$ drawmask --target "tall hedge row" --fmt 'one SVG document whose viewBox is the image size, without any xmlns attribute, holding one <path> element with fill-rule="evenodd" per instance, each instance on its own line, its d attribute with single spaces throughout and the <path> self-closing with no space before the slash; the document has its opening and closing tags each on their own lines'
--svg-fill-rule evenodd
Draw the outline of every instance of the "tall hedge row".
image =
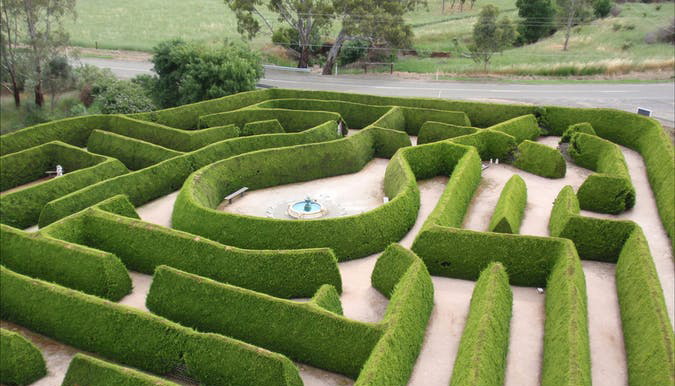
<svg viewBox="0 0 675 386">
<path fill-rule="evenodd" d="M 420 127 L 417 144 L 422 144 L 434 142 L 475 133 L 479 130 L 473 127 L 456 125 L 431 121 L 427 121 Z"/>
<path fill-rule="evenodd" d="M 21 275 L 0 265 L 0 280 L 2 284 L 0 317 L 26 327 L 31 330 L 82 350 L 94 353 L 114 361 L 158 374 L 166 374 L 183 363 L 193 378 L 206 385 L 302 385 L 297 369 L 289 359 L 281 355 L 220 335 L 199 333 L 146 312 L 107 301 L 97 297 Z"/>
<path fill-rule="evenodd" d="M 161 265 L 156 271 L 146 302 L 147 307 L 154 313 L 202 331 L 213 332 L 251 343 L 287 355 L 292 359 L 334 372 L 356 377 L 382 333 L 381 329 L 371 324 L 354 321 L 310 304 L 276 298 L 249 290 L 217 282 Z"/>
<path fill-rule="evenodd" d="M 520 169 L 543 177 L 552 178 L 563 178 L 566 173 L 566 163 L 564 157 L 558 150 L 542 144 L 528 140 L 521 142 L 518 148 L 513 165 Z"/>
<path fill-rule="evenodd" d="M 448 141 L 455 143 L 475 147 L 479 154 L 481 159 L 485 160 L 490 159 L 498 159 L 505 160 L 511 157 L 516 149 L 516 141 L 514 137 L 507 134 L 489 129 L 482 129 L 473 134 L 469 134 L 452 138 Z"/>
<path fill-rule="evenodd" d="M 131 280 L 125 267 L 115 255 L 37 234 L 31 234 L 0 224 L 0 237 L 2 241 L 2 247 L 0 251 L 0 263 L 16 272 L 35 278 L 57 283 L 61 285 L 115 301 L 120 299 L 131 291 Z"/>
<path fill-rule="evenodd" d="M 488 229 L 491 232 L 508 233 L 519 234 L 520 225 L 524 214 L 527 201 L 527 188 L 523 179 L 515 173 L 507 182 L 501 193 L 497 204 L 490 221 Z"/>
<path fill-rule="evenodd" d="M 598 172 L 588 177 L 581 186 L 578 191 L 579 202 L 582 209 L 598 212 L 616 214 L 632 208 L 635 203 L 635 189 L 632 184 L 628 168 L 622 153 L 618 146 L 613 143 L 598 137 L 584 133 L 575 133 L 571 139 L 568 151 L 571 156 L 578 165 Z"/>
<path fill-rule="evenodd" d="M 406 177 L 405 171 L 398 168 L 390 168 L 385 175 L 385 193 L 391 198 L 389 202 L 375 209 L 358 215 L 302 221 L 264 218 L 242 215 L 214 210 L 222 201 L 225 196 L 244 186 L 255 189 L 355 172 L 361 169 L 374 155 L 376 139 L 383 140 L 382 136 L 373 135 L 373 130 L 366 129 L 352 136 L 334 141 L 258 151 L 244 154 L 217 162 L 200 169 L 188 178 L 176 201 L 173 214 L 173 226 L 178 229 L 203 236 L 228 245 L 254 249 L 296 249 L 322 247 L 332 248 L 340 261 L 361 257 L 383 250 L 388 244 L 403 237 L 415 221 L 419 202 L 419 194 L 414 179 Z M 394 181 L 396 186 L 386 187 L 391 185 L 390 181 Z"/>
<path fill-rule="evenodd" d="M 284 133 L 285 131 L 283 127 L 280 122 L 276 119 L 269 119 L 271 120 L 266 120 L 251 122 L 246 123 L 241 131 L 241 135 L 244 136 L 256 135 L 265 134 Z"/>
<path fill-rule="evenodd" d="M 144 141 L 109 132 L 98 130 L 94 130 L 90 136 L 87 145 L 87 151 L 115 158 L 121 161 L 129 170 L 139 170 L 156 164 L 167 159 L 181 155 L 183 153 Z"/>
<path fill-rule="evenodd" d="M 71 361 L 65 376 L 62 386 L 99 385 L 134 386 L 178 386 L 178 384 L 129 368 L 124 367 L 86 355 L 77 353 Z"/>
<path fill-rule="evenodd" d="M 455 362 L 452 376 L 451 385 L 457 386 L 462 385 L 503 385 L 509 342 L 509 335 L 513 297 L 506 271 L 503 265 L 499 263 L 491 263 L 481 272 L 473 291 L 468 315 Z"/>
<path fill-rule="evenodd" d="M 489 129 L 507 134 L 513 136 L 518 144 L 525 140 L 534 140 L 541 135 L 541 131 L 538 125 L 538 122 L 536 118 L 532 113 L 498 123 L 489 127 Z"/>
<path fill-rule="evenodd" d="M 342 119 L 340 114 L 328 111 L 293 110 L 281 109 L 271 109 L 250 108 L 211 114 L 200 117 L 200 127 L 209 127 L 233 124 L 234 125 L 243 128 L 247 123 L 275 119 L 277 119 L 286 132 L 300 132 L 316 126 L 328 121 L 333 121 L 340 122 Z"/>
<path fill-rule="evenodd" d="M 0 382 L 7 385 L 28 385 L 43 377 L 47 372 L 45 362 L 41 353 L 38 348 L 25 338 L 16 332 L 0 328 Z"/>
</svg>

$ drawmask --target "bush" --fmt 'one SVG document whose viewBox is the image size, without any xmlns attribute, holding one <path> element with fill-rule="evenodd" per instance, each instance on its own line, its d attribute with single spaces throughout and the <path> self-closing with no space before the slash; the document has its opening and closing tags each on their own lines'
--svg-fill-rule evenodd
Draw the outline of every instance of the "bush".
<svg viewBox="0 0 675 386">
<path fill-rule="evenodd" d="M 95 106 L 102 114 L 125 114 L 136 113 L 154 110 L 156 107 L 150 98 L 146 95 L 144 90 L 138 85 L 128 81 L 118 81 L 109 85 L 102 91 L 96 94 L 94 101 Z"/>
<path fill-rule="evenodd" d="M 578 191 L 579 201 L 582 209 L 605 213 L 615 214 L 632 208 L 635 203 L 635 193 L 624 157 L 617 145 L 595 136 L 584 133 L 576 133 L 572 136 L 568 151 L 576 163 L 580 166 L 593 170 L 597 172 L 587 178 Z"/>
<path fill-rule="evenodd" d="M 241 135 L 244 136 L 264 134 L 282 133 L 286 132 L 283 127 L 276 118 L 275 119 L 267 120 L 246 123 L 241 131 Z"/>
<path fill-rule="evenodd" d="M 356 62 L 366 55 L 370 46 L 370 42 L 363 40 L 355 39 L 357 40 L 349 40 L 343 45 L 338 58 L 338 64 L 341 66 L 345 66 L 352 63 Z"/>
<path fill-rule="evenodd" d="M 178 384 L 164 380 L 164 379 L 152 376 L 136 370 L 109 363 L 81 353 L 77 353 L 71 361 L 63 382 L 61 386 L 96 385 L 113 384 L 119 386 L 178 386 Z"/>
<path fill-rule="evenodd" d="M 0 327 L 0 382 L 9 385 L 27 385 L 32 383 L 41 378 L 47 374 L 46 366 L 42 354 L 35 345 L 18 333 Z"/>
<path fill-rule="evenodd" d="M 488 228 L 490 232 L 507 233 L 517 234 L 522 220 L 527 202 L 527 189 L 525 183 L 521 177 L 516 174 L 509 179 L 501 193 L 497 205 L 493 214 Z"/>
<path fill-rule="evenodd" d="M 2 319 L 19 324 L 36 332 L 81 350 L 91 352 L 114 361 L 158 374 L 166 374 L 182 364 L 186 366 L 191 377 L 206 385 L 302 385 L 298 370 L 288 358 L 221 335 L 199 333 L 149 313 L 15 273 L 0 265 L 0 277 L 3 287 L 0 296 L 3 306 L 0 312 Z"/>
<path fill-rule="evenodd" d="M 571 125 L 565 130 L 560 140 L 560 143 L 569 143 L 574 133 L 579 132 L 585 133 L 591 135 L 597 135 L 594 130 L 591 124 L 587 122 L 584 122 L 572 125 Z"/>
<path fill-rule="evenodd" d="M 563 178 L 566 173 L 566 163 L 564 158 L 558 150 L 536 142 L 525 140 L 518 147 L 518 151 L 513 165 L 520 169 L 543 177 L 552 178 Z"/>
<path fill-rule="evenodd" d="M 506 271 L 501 263 L 492 263 L 481 272 L 475 286 L 471 300 L 469 311 L 454 366 L 451 385 L 498 385 L 503 384 L 509 343 L 509 335 L 513 296 Z"/>
<path fill-rule="evenodd" d="M 259 55 L 246 46 L 227 41 L 222 46 L 214 47 L 193 43 L 187 43 L 181 40 L 173 40 L 161 43 L 154 49 L 153 62 L 155 71 L 158 75 L 154 94 L 161 107 L 168 107 L 196 102 L 207 99 L 217 98 L 236 93 L 255 89 L 257 81 L 262 77 L 263 69 Z"/>
<path fill-rule="evenodd" d="M 614 5 L 613 6 L 612 0 L 594 0 L 593 5 L 593 9 L 594 15 L 598 18 L 603 18 L 609 15 Z"/>
</svg>

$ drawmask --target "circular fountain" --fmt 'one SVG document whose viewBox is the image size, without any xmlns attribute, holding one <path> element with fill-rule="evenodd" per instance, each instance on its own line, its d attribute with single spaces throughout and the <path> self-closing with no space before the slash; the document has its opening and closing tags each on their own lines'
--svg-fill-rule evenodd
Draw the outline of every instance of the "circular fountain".
<svg viewBox="0 0 675 386">
<path fill-rule="evenodd" d="M 305 200 L 293 203 L 288 204 L 288 208 L 287 212 L 290 217 L 301 219 L 309 219 L 323 217 L 327 212 L 323 205 L 307 196 Z"/>
</svg>

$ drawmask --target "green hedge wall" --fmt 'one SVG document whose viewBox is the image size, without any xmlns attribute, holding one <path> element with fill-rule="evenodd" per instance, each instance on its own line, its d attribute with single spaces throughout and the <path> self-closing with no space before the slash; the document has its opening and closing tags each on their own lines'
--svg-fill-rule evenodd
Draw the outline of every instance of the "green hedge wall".
<svg viewBox="0 0 675 386">
<path fill-rule="evenodd" d="M 323 111 L 272 109 L 249 108 L 238 110 L 212 114 L 200 117 L 200 127 L 210 127 L 231 124 L 240 127 L 244 127 L 247 123 L 273 119 L 277 119 L 286 132 L 300 132 L 316 126 L 328 121 L 333 121 L 340 122 L 342 119 L 338 113 Z"/>
<path fill-rule="evenodd" d="M 607 109 L 581 109 L 558 107 L 547 107 L 546 112 L 547 118 L 551 123 L 553 132 L 559 134 L 570 125 L 581 122 L 587 122 L 591 124 L 598 135 L 617 144 L 628 147 L 639 152 L 642 156 L 645 163 L 651 188 L 655 196 L 661 220 L 669 235 L 671 242 L 675 243 L 675 151 L 671 140 L 658 122 L 654 119 L 623 111 Z"/>
<path fill-rule="evenodd" d="M 591 124 L 587 122 L 584 122 L 571 125 L 566 129 L 565 129 L 559 143 L 569 143 L 572 137 L 576 132 L 580 132 L 585 133 L 591 135 L 597 135 L 594 130 Z"/>
<path fill-rule="evenodd" d="M 481 129 L 475 133 L 452 138 L 449 142 L 475 147 L 479 153 L 481 159 L 485 160 L 494 158 L 503 160 L 511 157 L 516 149 L 516 142 L 513 136 L 497 131 L 489 129 Z"/>
<path fill-rule="evenodd" d="M 339 293 L 337 289 L 333 286 L 329 284 L 324 284 L 317 290 L 308 303 L 309 303 L 325 310 L 335 313 L 339 315 L 343 315 L 343 311 Z"/>
<path fill-rule="evenodd" d="M 106 158 L 92 154 L 75 147 L 59 142 L 52 142 L 0 157 L 0 192 L 47 177 L 46 171 L 55 171 L 56 165 L 61 165 L 66 173 L 70 173 L 80 169 L 91 167 L 106 160 Z"/>
<path fill-rule="evenodd" d="M 270 120 L 266 120 L 254 122 L 249 122 L 245 124 L 241 132 L 241 136 L 246 136 L 263 134 L 284 133 L 285 131 L 283 127 L 276 118 Z"/>
<path fill-rule="evenodd" d="M 525 140 L 534 140 L 541 135 L 541 131 L 538 125 L 538 122 L 536 118 L 533 114 L 526 115 L 515 118 L 490 126 L 489 129 L 501 132 L 513 136 L 518 144 Z"/>
<path fill-rule="evenodd" d="M 118 160 L 101 156 L 94 156 L 101 160 L 95 165 L 70 172 L 66 169 L 64 175 L 23 189 L 0 196 L 0 222 L 14 227 L 23 229 L 38 223 L 41 211 L 48 202 L 96 183 L 110 178 L 128 173 L 128 169 Z"/>
<path fill-rule="evenodd" d="M 46 375 L 47 372 L 45 362 L 41 352 L 33 344 L 18 333 L 8 330 L 0 328 L 0 382 L 7 385 L 26 385 L 30 384 Z"/>
<path fill-rule="evenodd" d="M 2 240 L 2 247 L 0 251 L 0 263 L 16 272 L 35 278 L 57 283 L 61 285 L 115 301 L 120 299 L 131 291 L 131 280 L 125 267 L 115 255 L 91 249 L 38 234 L 31 234 L 0 224 L 0 236 Z"/>
<path fill-rule="evenodd" d="M 114 361 L 158 374 L 165 374 L 180 364 L 185 364 L 190 375 L 204 385 L 302 385 L 297 368 L 286 357 L 220 335 L 198 333 L 155 315 L 52 284 L 17 274 L 0 265 L 0 279 L 2 284 L 0 317 L 21 325 L 34 331 L 79 349 L 97 354 Z"/>
<path fill-rule="evenodd" d="M 491 263 L 481 272 L 473 291 L 468 315 L 455 362 L 452 376 L 451 385 L 503 385 L 509 342 L 509 335 L 513 296 L 505 268 L 500 263 Z"/>
<path fill-rule="evenodd" d="M 385 296 L 390 298 L 386 313 L 380 324 L 384 329 L 383 335 L 373 349 L 355 382 L 355 386 L 406 386 L 423 343 L 426 329 L 433 308 L 434 290 L 430 275 L 421 259 L 409 250 L 398 244 L 391 244 L 378 259 L 371 277 L 372 285 Z"/>
<path fill-rule="evenodd" d="M 100 385 L 131 386 L 178 386 L 178 384 L 129 368 L 113 364 L 84 354 L 78 353 L 74 357 L 70 363 L 64 380 L 61 386 Z"/>
<path fill-rule="evenodd" d="M 238 287 L 217 282 L 161 265 L 156 271 L 146 302 L 147 307 L 154 313 L 202 331 L 214 332 L 245 341 L 287 355 L 292 359 L 331 371 L 355 377 L 368 357 L 372 349 L 381 336 L 382 331 L 374 325 L 350 320 L 341 316 L 310 304 L 275 298 Z M 274 315 L 274 321 L 270 320 L 270 315 Z"/>
<path fill-rule="evenodd" d="M 453 111 L 429 109 L 413 107 L 399 107 L 403 114 L 405 121 L 405 131 L 411 135 L 418 135 L 421 128 L 426 121 L 431 121 L 462 126 L 471 126 L 471 122 L 466 114 L 462 111 Z"/>
<path fill-rule="evenodd" d="M 475 128 L 467 126 L 463 126 L 431 121 L 427 121 L 420 127 L 417 143 L 418 145 L 428 143 L 440 141 L 447 139 L 475 133 L 479 130 Z"/>
<path fill-rule="evenodd" d="M 505 185 L 501 193 L 494 212 L 491 218 L 488 229 L 490 232 L 509 233 L 517 234 L 524 214 L 527 201 L 527 188 L 523 179 L 519 175 L 514 174 Z"/>
<path fill-rule="evenodd" d="M 635 203 L 635 190 L 632 184 L 626 163 L 621 150 L 613 143 L 595 136 L 583 133 L 575 133 L 572 137 L 568 151 L 576 163 L 580 166 L 593 170 L 597 172 L 588 177 L 578 190 L 578 196 L 581 209 L 604 213 L 616 214 L 632 208 Z"/>
<path fill-rule="evenodd" d="M 265 150 L 244 154 L 217 162 L 198 170 L 189 177 L 176 201 L 172 219 L 174 228 L 203 236 L 228 245 L 254 249 L 296 249 L 322 247 L 332 248 L 340 261 L 365 256 L 382 250 L 390 243 L 403 237 L 415 221 L 419 202 L 419 194 L 414 179 L 399 168 L 388 168 L 385 178 L 385 192 L 390 199 L 389 203 L 359 215 L 303 221 L 264 218 L 241 215 L 214 210 L 226 195 L 244 186 L 254 189 L 354 172 L 360 170 L 374 155 L 375 141 L 383 137 L 373 135 L 373 130 L 367 129 L 343 139 L 328 142 Z"/>
<path fill-rule="evenodd" d="M 88 140 L 87 149 L 90 152 L 99 154 L 115 158 L 121 161 L 129 170 L 139 170 L 156 164 L 167 159 L 181 155 L 183 153 L 137 139 L 99 130 L 93 130 Z"/>
<path fill-rule="evenodd" d="M 524 140 L 519 146 L 513 165 L 520 169 L 543 177 L 552 178 L 563 178 L 566 173 L 566 163 L 564 158 L 558 150 L 542 144 L 528 140 Z"/>
</svg>

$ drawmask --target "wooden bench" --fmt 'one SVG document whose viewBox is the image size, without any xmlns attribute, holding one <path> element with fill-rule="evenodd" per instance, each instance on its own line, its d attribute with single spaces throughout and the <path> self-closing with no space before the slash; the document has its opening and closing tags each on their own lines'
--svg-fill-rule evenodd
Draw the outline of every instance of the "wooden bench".
<svg viewBox="0 0 675 386">
<path fill-rule="evenodd" d="M 242 187 L 242 188 L 226 196 L 225 199 L 226 200 L 228 201 L 228 204 L 231 204 L 233 199 L 241 195 L 242 197 L 249 188 L 247 187 Z"/>
</svg>

